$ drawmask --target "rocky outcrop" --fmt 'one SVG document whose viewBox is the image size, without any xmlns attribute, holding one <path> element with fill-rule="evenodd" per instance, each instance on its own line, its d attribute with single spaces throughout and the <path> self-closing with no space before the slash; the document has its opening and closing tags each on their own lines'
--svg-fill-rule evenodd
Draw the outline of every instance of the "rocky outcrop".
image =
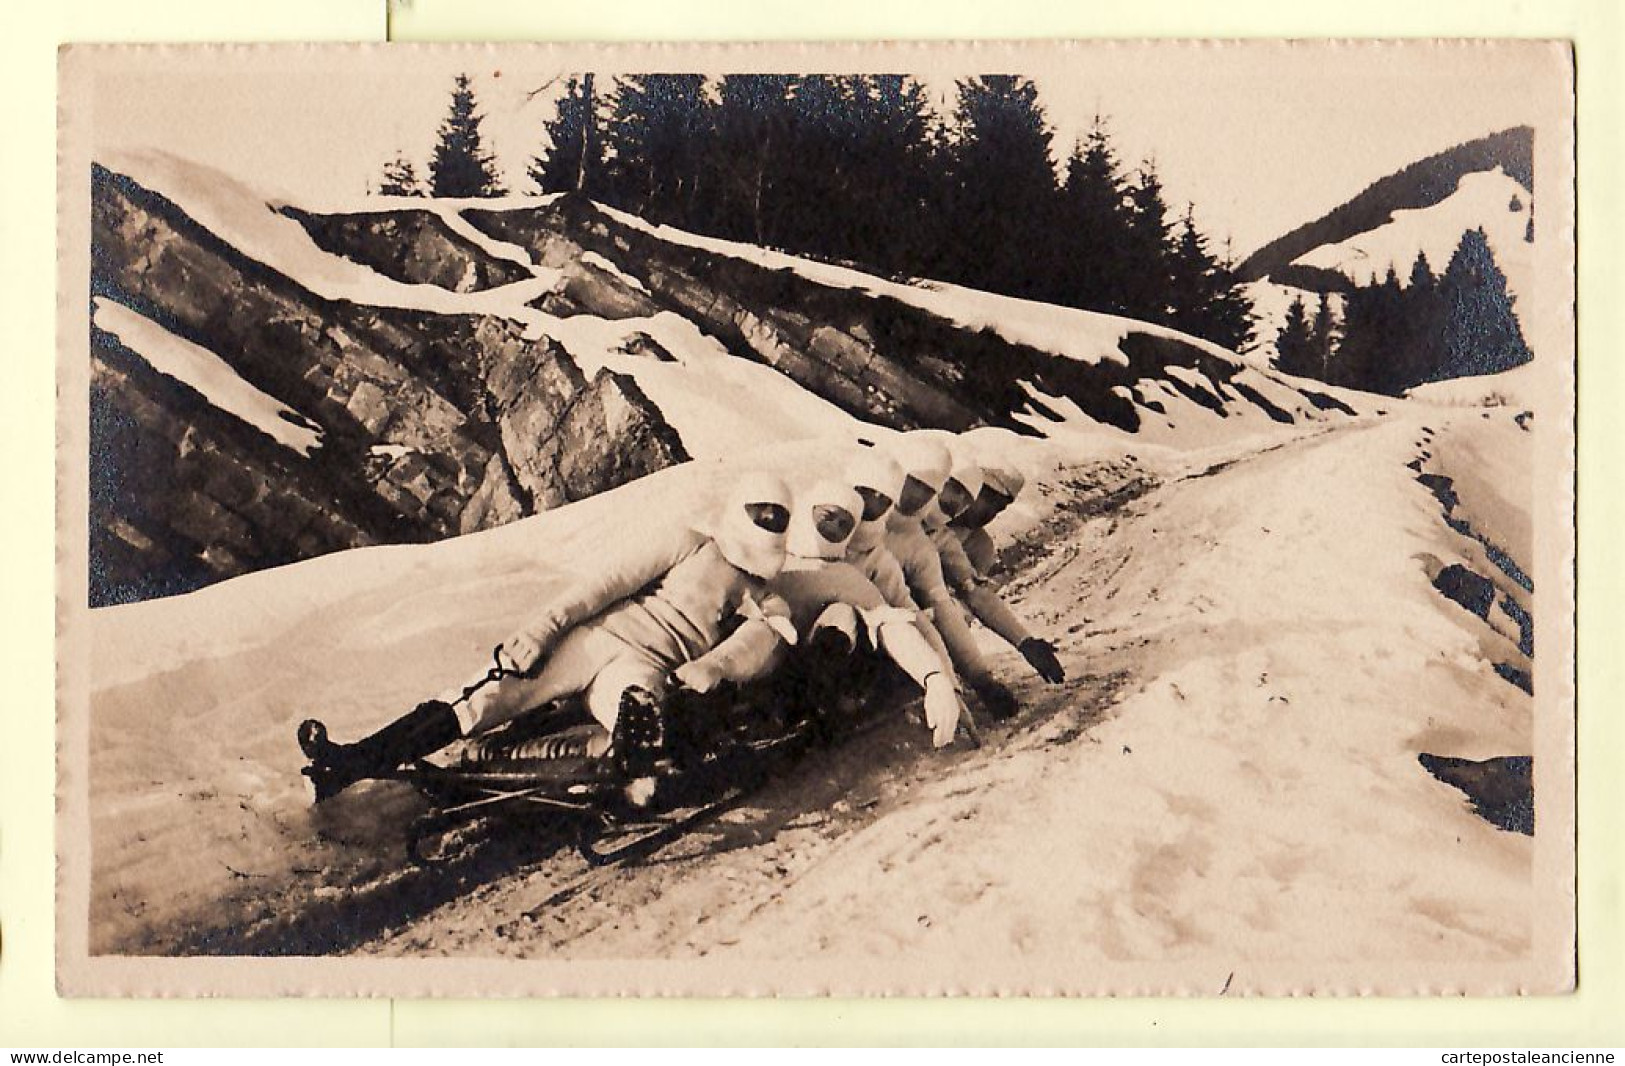
<svg viewBox="0 0 1625 1066">
<path fill-rule="evenodd" d="M 492 316 L 435 314 L 324 299 L 227 245 L 166 199 L 98 166 L 94 172 L 92 295 L 128 306 L 173 334 L 222 358 L 244 382 L 319 428 L 321 445 L 306 454 L 285 447 L 153 366 L 113 336 L 93 329 L 91 600 L 98 605 L 179 592 L 251 570 L 363 544 L 424 541 L 486 528 L 596 492 L 688 458 L 675 434 L 630 382 L 605 373 L 587 382 L 565 351 L 546 339 L 528 339 L 519 324 Z"/>
<path fill-rule="evenodd" d="M 520 265 L 491 256 L 479 246 L 452 231 L 438 214 L 428 210 L 404 210 L 350 214 L 320 214 L 286 206 L 282 212 L 300 223 L 320 248 L 371 268 L 392 279 L 409 284 L 429 284 L 457 292 L 479 291 L 524 280 L 533 276 Z"/>
<path fill-rule="evenodd" d="M 1535 817 L 1532 756 L 1501 756 L 1483 760 L 1472 760 L 1424 753 L 1419 754 L 1418 760 L 1427 771 L 1440 781 L 1461 791 L 1477 815 L 1500 829 L 1532 836 L 1535 828 Z"/>
<path fill-rule="evenodd" d="M 1121 344 L 1125 360 L 1086 363 L 1009 341 L 992 330 L 973 331 L 913 305 L 882 296 L 855 296 L 799 275 L 667 240 L 630 225 L 583 199 L 565 195 L 542 207 L 499 210 L 468 208 L 463 217 L 486 233 L 525 248 L 539 264 L 563 270 L 567 281 L 543 299 L 542 308 L 556 315 L 589 314 L 607 318 L 646 316 L 661 310 L 675 311 L 724 344 L 734 355 L 768 364 L 814 393 L 865 420 L 898 429 L 929 427 L 963 430 L 985 424 L 1034 433 L 1016 414 L 1038 406 L 1027 387 L 1072 400 L 1087 415 L 1131 432 L 1139 429 L 1143 409 L 1155 410 L 1158 401 L 1137 395 L 1137 382 L 1164 376 L 1169 365 L 1190 368 L 1211 383 L 1206 391 L 1169 378 L 1174 388 L 1224 416 L 1228 400 L 1251 401 L 1279 420 L 1296 417 L 1235 380 L 1245 365 L 1178 336 L 1130 329 Z M 631 281 L 591 267 L 589 252 L 620 265 Z M 1326 402 L 1304 394 L 1304 408 L 1326 410 Z"/>
<path fill-rule="evenodd" d="M 328 454 L 308 461 L 236 419 L 222 418 L 205 397 L 158 372 L 115 339 L 98 331 L 93 339 L 90 392 L 90 548 L 92 605 L 119 603 L 188 591 L 226 577 L 381 540 L 422 540 L 431 532 L 406 514 L 391 510 Z"/>
</svg>

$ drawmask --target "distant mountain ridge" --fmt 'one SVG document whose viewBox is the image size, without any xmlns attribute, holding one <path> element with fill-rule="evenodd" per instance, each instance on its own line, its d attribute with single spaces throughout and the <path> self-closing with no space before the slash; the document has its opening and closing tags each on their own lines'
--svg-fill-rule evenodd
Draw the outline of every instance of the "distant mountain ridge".
<svg viewBox="0 0 1625 1066">
<path fill-rule="evenodd" d="M 1396 211 L 1425 209 L 1450 198 L 1466 175 L 1501 168 L 1532 196 L 1534 189 L 1533 166 L 1533 127 L 1519 126 L 1453 147 L 1427 157 L 1372 183 L 1358 195 L 1317 219 L 1307 222 L 1255 251 L 1237 267 L 1237 276 L 1244 282 L 1265 280 L 1315 291 L 1346 291 L 1349 285 L 1334 271 L 1296 265 L 1297 260 L 1318 248 L 1337 244 L 1390 223 Z"/>
</svg>

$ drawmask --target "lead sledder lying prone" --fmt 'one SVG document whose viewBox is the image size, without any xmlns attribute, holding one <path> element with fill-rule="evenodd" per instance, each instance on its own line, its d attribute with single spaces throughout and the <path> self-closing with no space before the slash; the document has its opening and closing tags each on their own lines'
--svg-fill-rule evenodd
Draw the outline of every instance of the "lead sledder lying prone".
<svg viewBox="0 0 1625 1066">
<path fill-rule="evenodd" d="M 781 480 L 761 474 L 743 477 L 708 533 L 692 530 L 663 544 L 640 540 L 572 584 L 539 617 L 497 650 L 498 667 L 457 693 L 423 703 L 370 736 L 350 744 L 333 743 L 321 722 L 309 719 L 299 727 L 298 742 L 311 763 L 304 769 L 320 802 L 362 780 L 388 776 L 466 736 L 483 733 L 531 709 L 579 694 L 599 728 L 577 740 L 575 754 L 588 757 L 609 756 L 623 776 L 632 780 L 650 772 L 663 742 L 664 719 L 661 706 L 673 675 L 687 666 L 724 678 L 738 672 L 734 663 L 749 643 L 724 636 L 724 626 L 737 617 L 788 630 L 788 607 L 765 587 L 783 566 L 790 497 Z"/>
</svg>

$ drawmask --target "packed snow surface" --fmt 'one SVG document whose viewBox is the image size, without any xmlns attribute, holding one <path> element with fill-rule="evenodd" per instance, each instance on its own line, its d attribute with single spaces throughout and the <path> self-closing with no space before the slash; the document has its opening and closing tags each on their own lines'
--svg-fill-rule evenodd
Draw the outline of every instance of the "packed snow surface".
<svg viewBox="0 0 1625 1066">
<path fill-rule="evenodd" d="M 117 302 L 99 297 L 93 299 L 93 322 L 98 328 L 117 337 L 124 345 L 147 361 L 154 369 L 194 389 L 215 406 L 254 427 L 282 445 L 305 456 L 321 445 L 321 437 L 303 417 L 242 379 L 232 366 L 213 352 L 177 336 L 146 317 Z"/>
<path fill-rule="evenodd" d="M 1501 406 L 1524 410 L 1535 410 L 1534 400 L 1546 375 L 1545 367 L 1535 361 L 1497 374 L 1465 377 L 1426 384 L 1407 390 L 1408 397 L 1430 404 L 1445 406 Z"/>
<path fill-rule="evenodd" d="M 1442 523 L 1438 502 L 1406 467 L 1435 428 L 1457 442 L 1437 459 L 1494 451 L 1513 479 L 1485 515 L 1527 499 L 1514 476 L 1528 436 L 1511 417 L 1407 406 L 1394 417 L 1190 452 L 1111 452 L 1115 476 L 1152 479 L 1127 496 L 1096 479 L 1103 449 L 980 431 L 965 442 L 985 459 L 1006 448 L 1034 477 L 1021 508 L 997 533 L 1025 537 L 1024 560 L 1005 592 L 1020 614 L 1057 641 L 1070 680 L 1049 689 L 985 633 L 997 668 L 1029 708 L 979 749 L 930 753 L 923 729 L 903 724 L 885 758 L 845 748 L 822 758 L 868 760 L 862 795 L 831 791 L 818 771 L 775 787 L 782 813 L 753 807 L 671 861 L 626 874 L 533 927 L 511 922 L 574 872 L 564 857 L 522 871 L 355 947 L 387 953 L 584 958 L 772 959 L 826 966 L 823 988 L 854 989 L 877 959 L 936 987 L 995 991 L 1031 972 L 1065 973 L 1078 991 L 1105 987 L 1115 965 L 1221 959 L 1240 989 L 1286 992 L 1281 973 L 1373 959 L 1472 969 L 1515 963 L 1532 952 L 1532 839 L 1492 827 L 1416 763 L 1421 751 L 1476 759 L 1532 751 L 1530 699 L 1490 669 L 1507 642 L 1432 588 L 1428 560 L 1483 562 L 1474 544 Z M 659 535 L 698 517 L 734 475 L 738 462 L 688 463 L 559 511 L 434 546 L 362 549 L 245 577 L 186 596 L 94 612 L 91 750 L 94 948 L 123 944 L 162 950 L 167 938 L 227 921 L 258 894 L 363 908 L 366 886 L 388 876 L 409 806 L 386 786 L 312 812 L 291 738 L 297 720 L 315 713 L 348 738 L 484 670 L 487 654 L 575 568 L 602 556 L 607 539 Z M 811 479 L 833 449 L 810 441 L 750 458 Z M 1224 972 L 1189 974 L 1217 989 Z"/>
</svg>

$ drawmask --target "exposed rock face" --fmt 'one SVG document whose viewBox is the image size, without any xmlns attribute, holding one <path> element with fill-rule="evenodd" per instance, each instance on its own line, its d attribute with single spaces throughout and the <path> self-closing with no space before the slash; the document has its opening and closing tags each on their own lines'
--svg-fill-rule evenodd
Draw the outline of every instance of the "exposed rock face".
<svg viewBox="0 0 1625 1066">
<path fill-rule="evenodd" d="M 1535 817 L 1532 756 L 1501 756 L 1479 761 L 1424 753 L 1418 757 L 1422 766 L 1437 779 L 1461 791 L 1477 815 L 1501 829 L 1533 836 L 1535 827 Z"/>
<path fill-rule="evenodd" d="M 321 431 L 321 446 L 306 455 L 277 443 L 98 329 L 92 337 L 91 601 L 98 605 L 175 593 L 258 568 L 370 543 L 425 541 L 485 528 L 587 495 L 686 459 L 677 436 L 629 381 L 607 373 L 587 382 L 567 355 L 551 341 L 526 339 L 517 323 L 492 317 L 440 315 L 326 300 L 223 243 L 162 197 L 99 167 L 94 172 L 92 292 L 120 303 L 223 359 L 248 385 L 297 412 Z"/>
<path fill-rule="evenodd" d="M 419 540 L 429 532 L 405 514 L 391 513 L 361 482 L 330 463 L 306 460 L 247 425 L 219 415 L 204 397 L 156 372 L 139 356 L 100 332 L 94 339 L 91 381 L 90 555 L 92 604 L 124 602 L 187 591 L 227 576 L 384 539 Z"/>
<path fill-rule="evenodd" d="M 430 284 L 458 292 L 479 291 L 523 280 L 532 276 L 519 265 L 493 257 L 472 242 L 452 231 L 438 215 L 428 209 L 352 214 L 319 214 L 288 207 L 283 212 L 301 223 L 319 247 L 372 268 L 389 278 L 409 284 Z"/>
<path fill-rule="evenodd" d="M 542 301 L 543 309 L 558 315 L 582 313 L 617 319 L 673 310 L 722 342 L 734 355 L 769 364 L 815 394 L 868 421 L 899 429 L 934 427 L 959 431 L 986 424 L 1032 433 L 1014 414 L 1036 404 L 1022 383 L 1073 400 L 1088 416 L 1133 432 L 1140 426 L 1141 406 L 1155 410 L 1156 400 L 1135 399 L 1136 382 L 1163 375 L 1169 365 L 1190 368 L 1213 383 L 1213 410 L 1225 414 L 1217 396 L 1225 387 L 1244 397 L 1246 385 L 1233 382 L 1242 367 L 1194 343 L 1147 332 L 1130 332 L 1121 345 L 1128 362 L 1084 363 L 1009 341 L 991 330 L 973 332 L 922 309 L 880 295 L 859 298 L 794 274 L 665 240 L 623 223 L 586 200 L 565 195 L 543 207 L 501 210 L 467 209 L 463 216 L 490 235 L 527 249 L 538 263 L 565 271 L 566 282 Z M 632 284 L 583 262 L 587 253 L 597 253 L 636 277 Z M 1343 406 L 1327 396 L 1304 394 L 1307 404 L 1320 409 Z M 1201 403 L 1207 394 L 1174 380 L 1175 388 Z M 1292 414 L 1275 407 L 1270 417 L 1292 421 Z"/>
</svg>

